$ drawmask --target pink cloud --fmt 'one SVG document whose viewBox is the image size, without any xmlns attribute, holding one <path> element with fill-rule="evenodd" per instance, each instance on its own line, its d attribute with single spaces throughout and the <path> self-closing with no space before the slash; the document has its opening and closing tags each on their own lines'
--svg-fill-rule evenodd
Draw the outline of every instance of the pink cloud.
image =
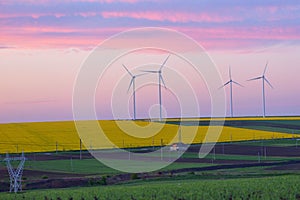
<svg viewBox="0 0 300 200">
<path fill-rule="evenodd" d="M 85 49 L 85 48 L 97 45 L 103 40 L 114 34 L 116 34 L 122 31 L 129 29 L 129 27 L 99 28 L 87 29 L 81 28 L 45 26 L 23 26 L 17 27 L 3 26 L 0 39 L 0 44 L 22 48 L 62 48 L 77 47 Z M 228 49 L 258 45 L 258 44 L 262 45 L 269 41 L 276 40 L 280 41 L 289 40 L 300 40 L 299 30 L 295 27 L 282 28 L 280 27 L 243 27 L 245 28 L 237 27 L 214 27 L 210 28 L 192 27 L 168 27 L 170 28 L 184 33 L 193 38 L 207 48 L 220 49 Z M 123 44 L 130 46 L 131 42 L 124 41 Z M 143 39 L 145 38 L 135 38 L 135 40 Z M 115 45 L 118 47 L 119 43 Z"/>
<path fill-rule="evenodd" d="M 41 27 L 35 26 L 11 27 L 7 26 L 5 27 L 0 27 L 3 29 L 1 34 L 0 41 L 1 45 L 9 46 L 13 46 L 19 48 L 61 48 L 78 47 L 83 49 L 93 47 L 97 45 L 102 41 L 111 35 L 115 34 L 126 29 L 122 27 L 113 28 L 89 29 L 72 28 L 64 27 L 65 28 L 60 27 L 42 26 Z M 65 34 L 61 36 L 53 36 L 52 33 Z M 75 33 L 75 35 L 71 35 Z"/>
<path fill-rule="evenodd" d="M 55 16 L 57 18 L 63 17 L 67 15 L 68 14 L 62 13 L 0 13 L 0 19 L 3 18 L 9 18 L 26 17 L 30 17 L 34 19 L 38 19 L 38 18 L 46 16 Z"/>
<path fill-rule="evenodd" d="M 244 39 L 260 39 L 281 40 L 300 39 L 300 36 L 298 32 L 298 28 L 296 27 L 283 28 L 279 27 L 247 27 L 243 28 L 237 27 L 229 27 L 207 28 L 197 28 L 191 27 L 193 28 L 177 27 L 179 28 L 174 28 L 176 29 L 189 34 L 189 33 L 193 36 L 195 36 L 195 38 L 200 37 L 208 39 Z"/>
<path fill-rule="evenodd" d="M 3 18 L 3 19 L 8 18 L 26 17 L 30 17 L 34 19 L 37 19 L 41 17 L 49 16 L 53 16 L 57 18 L 59 18 L 67 16 L 74 16 L 91 17 L 96 16 L 101 14 L 102 13 L 92 12 L 78 12 L 70 14 L 55 12 L 52 13 L 48 12 L 49 13 L 41 12 L 36 12 L 34 13 L 0 13 L 0 19 Z"/>
<path fill-rule="evenodd" d="M 217 15 L 204 13 L 195 13 L 179 12 L 163 11 L 165 12 L 157 11 L 144 11 L 128 12 L 106 11 L 101 13 L 104 18 L 120 18 L 127 17 L 137 19 L 145 19 L 157 21 L 161 21 L 180 22 L 219 22 L 234 21 L 238 21 L 238 19 L 231 17 L 222 17 Z"/>
</svg>

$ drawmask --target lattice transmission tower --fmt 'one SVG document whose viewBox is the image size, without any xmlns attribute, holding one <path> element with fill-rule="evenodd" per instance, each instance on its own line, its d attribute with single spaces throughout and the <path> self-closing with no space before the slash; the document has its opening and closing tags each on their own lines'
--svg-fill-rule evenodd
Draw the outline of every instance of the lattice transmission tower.
<svg viewBox="0 0 300 200">
<path fill-rule="evenodd" d="M 26 159 L 24 155 L 24 153 L 23 151 L 21 157 L 9 157 L 9 155 L 7 152 L 6 157 L 4 160 L 6 163 L 8 172 L 10 179 L 10 192 L 14 192 L 17 193 L 18 191 L 22 191 L 22 177 L 24 166 Z M 11 161 L 21 161 L 16 169 L 13 168 Z"/>
</svg>

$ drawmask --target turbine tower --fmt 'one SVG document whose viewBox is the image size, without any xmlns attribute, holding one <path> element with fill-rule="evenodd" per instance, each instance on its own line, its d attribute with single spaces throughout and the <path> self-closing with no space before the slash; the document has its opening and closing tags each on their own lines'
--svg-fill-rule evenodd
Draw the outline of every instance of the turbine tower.
<svg viewBox="0 0 300 200">
<path fill-rule="evenodd" d="M 160 122 L 162 119 L 162 105 L 161 90 L 162 84 L 160 83 L 163 83 L 164 87 L 166 87 L 162 76 L 162 70 L 170 56 L 169 54 L 168 56 L 162 64 L 160 68 L 158 69 L 160 70 L 143 70 L 143 72 L 152 73 L 158 74 L 158 79 L 159 85 L 158 89 L 159 97 L 160 113 L 159 118 Z"/>
<path fill-rule="evenodd" d="M 266 77 L 265 74 L 268 66 L 268 62 L 267 62 L 262 76 L 250 79 L 247 81 L 250 81 L 262 79 L 262 90 L 263 106 L 263 117 L 267 116 L 266 115 L 265 102 L 266 102 L 265 99 L 265 83 L 266 81 L 268 85 L 272 88 L 273 88 L 273 87 Z"/>
<path fill-rule="evenodd" d="M 135 87 L 135 81 L 136 77 L 138 77 L 143 75 L 146 73 L 141 74 L 133 75 L 124 64 L 122 64 L 125 69 L 131 77 L 131 79 L 127 92 L 128 92 L 132 85 L 133 93 L 133 120 L 136 120 L 136 102 Z"/>
<path fill-rule="evenodd" d="M 224 84 L 224 85 L 220 87 L 220 89 L 228 85 L 229 83 L 230 87 L 230 105 L 231 117 L 233 117 L 233 84 L 239 85 L 239 86 L 243 87 L 242 85 L 237 82 L 232 80 L 231 69 L 231 67 L 229 67 L 229 81 Z"/>
</svg>

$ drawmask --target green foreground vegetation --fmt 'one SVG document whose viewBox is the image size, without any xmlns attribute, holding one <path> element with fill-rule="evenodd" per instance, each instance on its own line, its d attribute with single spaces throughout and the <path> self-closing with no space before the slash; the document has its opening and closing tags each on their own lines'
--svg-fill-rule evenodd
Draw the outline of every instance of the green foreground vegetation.
<svg viewBox="0 0 300 200">
<path fill-rule="evenodd" d="M 222 180 L 206 180 L 196 179 L 198 180 L 177 179 L 172 181 L 168 180 L 164 181 L 163 180 L 146 182 L 147 180 L 138 181 L 123 185 L 73 188 L 67 189 L 37 190 L 27 191 L 22 193 L 16 194 L 0 193 L 0 199 L 14 200 L 21 199 L 51 199 L 55 200 L 62 199 L 84 200 L 89 199 L 107 200 L 112 199 L 171 199 L 203 199 L 207 200 L 212 199 L 268 199 L 272 200 L 281 199 L 300 199 L 299 182 L 300 184 L 300 175 L 287 175 L 285 176 L 279 176 L 259 178 L 245 178 Z"/>
</svg>

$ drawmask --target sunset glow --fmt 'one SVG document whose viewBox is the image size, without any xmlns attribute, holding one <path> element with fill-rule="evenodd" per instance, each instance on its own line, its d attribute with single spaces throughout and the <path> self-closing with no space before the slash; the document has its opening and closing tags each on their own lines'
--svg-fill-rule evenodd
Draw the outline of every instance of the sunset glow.
<svg viewBox="0 0 300 200">
<path fill-rule="evenodd" d="M 262 75 L 266 62 L 270 62 L 266 75 L 275 89 L 266 88 L 267 100 L 267 115 L 275 116 L 280 115 L 300 115 L 300 95 L 299 91 L 300 79 L 300 3 L 296 1 L 244 1 L 230 0 L 225 2 L 218 0 L 213 1 L 149 0 L 67 0 L 63 1 L 1 0 L 0 5 L 0 89 L 1 93 L 0 104 L 0 122 L 72 120 L 72 94 L 75 79 L 82 63 L 96 46 L 113 35 L 132 28 L 151 27 L 161 27 L 176 30 L 190 37 L 206 49 L 212 60 L 216 65 L 223 79 L 224 83 L 228 81 L 228 67 L 231 66 L 233 78 L 245 87 L 234 87 L 234 104 L 236 116 L 260 116 L 262 111 L 261 102 L 261 81 L 249 82 L 245 80 Z M 140 88 L 137 95 L 138 101 L 139 117 L 148 118 L 151 105 L 157 104 L 157 87 L 151 87 Z M 196 92 L 202 117 L 209 116 L 210 112 L 209 106 L 210 98 L 201 80 L 191 79 L 191 83 Z M 111 119 L 112 115 L 107 99 L 113 87 L 108 86 L 102 90 L 107 92 L 96 95 L 97 102 L 96 107 L 100 118 Z M 163 102 L 169 117 L 178 117 L 177 104 L 174 96 L 168 91 L 163 91 Z M 143 56 L 149 64 L 149 54 L 153 61 L 158 63 L 163 61 L 167 54 L 159 51 L 148 54 L 141 52 L 141 57 L 136 59 L 143 64 Z M 127 74 L 121 66 L 115 69 L 113 79 L 117 81 Z M 129 46 L 136 41 L 145 39 L 137 37 L 126 41 L 120 41 L 122 47 Z M 170 59 L 169 68 L 180 69 L 180 63 Z M 165 80 L 166 86 L 172 84 L 172 77 L 166 73 Z M 137 64 L 132 63 L 131 70 L 136 68 Z M 162 37 L 162 41 L 173 39 Z M 120 48 L 117 43 L 114 48 Z"/>
</svg>

